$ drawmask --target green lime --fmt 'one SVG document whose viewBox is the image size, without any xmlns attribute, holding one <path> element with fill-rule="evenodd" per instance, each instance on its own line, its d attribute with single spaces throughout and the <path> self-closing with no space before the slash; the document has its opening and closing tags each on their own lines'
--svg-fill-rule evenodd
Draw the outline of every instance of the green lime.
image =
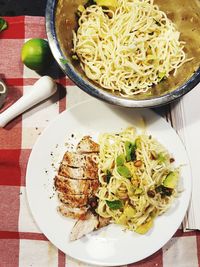
<svg viewBox="0 0 200 267">
<path fill-rule="evenodd" d="M 21 51 L 21 57 L 22 61 L 25 65 L 31 69 L 38 71 L 39 71 L 45 68 L 49 63 L 51 59 L 51 53 L 48 42 L 46 40 L 38 38 L 34 38 L 29 40 L 25 43 L 24 44 Z"/>
</svg>

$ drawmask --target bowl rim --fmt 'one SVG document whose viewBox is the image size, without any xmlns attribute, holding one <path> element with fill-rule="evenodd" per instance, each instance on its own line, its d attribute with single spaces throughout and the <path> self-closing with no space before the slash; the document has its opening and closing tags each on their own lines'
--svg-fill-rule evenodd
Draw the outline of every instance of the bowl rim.
<svg viewBox="0 0 200 267">
<path fill-rule="evenodd" d="M 46 30 L 47 36 L 49 43 L 50 48 L 53 55 L 58 64 L 64 73 L 66 75 L 81 89 L 90 95 L 111 104 L 127 107 L 143 108 L 156 107 L 160 106 L 165 105 L 179 98 L 187 93 L 193 89 L 200 81 L 200 66 L 197 70 L 186 82 L 175 90 L 167 93 L 163 95 L 152 98 L 139 100 L 124 98 L 120 98 L 110 93 L 105 90 L 100 89 L 88 81 L 82 78 L 80 74 L 78 74 L 72 64 L 68 62 L 66 57 L 63 53 L 58 41 L 56 33 L 55 24 L 55 15 L 57 0 L 47 0 L 45 15 L 46 21 Z"/>
</svg>

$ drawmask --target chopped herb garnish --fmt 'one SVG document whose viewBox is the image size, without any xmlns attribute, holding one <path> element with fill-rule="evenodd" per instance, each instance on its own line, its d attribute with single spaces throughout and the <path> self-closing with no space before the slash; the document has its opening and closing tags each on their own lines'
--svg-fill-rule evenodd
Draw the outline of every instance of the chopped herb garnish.
<svg viewBox="0 0 200 267">
<path fill-rule="evenodd" d="M 154 20 L 156 24 L 156 25 L 161 26 L 161 23 L 158 21 L 154 19 Z"/>
<path fill-rule="evenodd" d="M 158 193 L 162 192 L 162 187 L 164 186 L 160 185 L 155 188 L 156 193 Z"/>
<path fill-rule="evenodd" d="M 107 170 L 106 175 L 106 183 L 108 184 L 110 181 L 112 174 L 109 170 Z"/>
<path fill-rule="evenodd" d="M 159 185 L 159 186 L 155 188 L 156 193 L 160 193 L 161 197 L 170 196 L 172 195 L 173 189 L 165 187 L 164 185 Z"/>
<path fill-rule="evenodd" d="M 119 200 L 110 201 L 106 200 L 106 204 L 108 205 L 110 209 L 116 210 L 122 208 L 123 206 L 122 202 Z"/>
<path fill-rule="evenodd" d="M 126 158 L 127 162 L 131 161 L 132 159 L 132 161 L 136 159 L 136 153 L 135 155 L 136 145 L 128 141 L 126 141 L 125 144 Z"/>
<path fill-rule="evenodd" d="M 60 58 L 60 62 L 63 64 L 68 64 L 68 60 L 66 59 Z"/>
<path fill-rule="evenodd" d="M 8 28 L 8 23 L 2 18 L 0 18 L 0 32 Z"/>
</svg>

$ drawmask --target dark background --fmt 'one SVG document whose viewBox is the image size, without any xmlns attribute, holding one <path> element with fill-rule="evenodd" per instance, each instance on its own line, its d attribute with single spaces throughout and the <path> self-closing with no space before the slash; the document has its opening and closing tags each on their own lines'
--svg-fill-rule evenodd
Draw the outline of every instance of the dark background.
<svg viewBox="0 0 200 267">
<path fill-rule="evenodd" d="M 45 14 L 45 9 L 47 0 L 0 0 L 0 16 L 10 16 L 25 15 L 40 16 L 44 16 Z"/>
</svg>

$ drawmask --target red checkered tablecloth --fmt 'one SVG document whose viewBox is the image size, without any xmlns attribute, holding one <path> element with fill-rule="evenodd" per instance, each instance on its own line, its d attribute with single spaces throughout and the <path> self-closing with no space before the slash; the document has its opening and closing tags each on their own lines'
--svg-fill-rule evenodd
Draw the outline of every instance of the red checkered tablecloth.
<svg viewBox="0 0 200 267">
<path fill-rule="evenodd" d="M 0 267 L 26 267 L 30 266 L 39 267 L 60 267 L 65 266 L 69 267 L 84 266 L 90 266 L 79 262 L 65 255 L 52 244 L 47 239 L 39 230 L 32 216 L 28 206 L 26 195 L 26 185 L 25 178 L 26 168 L 31 149 L 44 128 L 62 111 L 80 101 L 91 98 L 80 90 L 68 79 L 61 78 L 57 80 L 62 86 L 66 87 L 66 92 L 60 89 L 56 95 L 38 105 L 14 120 L 3 129 L 0 129 Z M 9 90 L 6 102 L 0 113 L 24 94 L 29 91 L 30 87 L 40 76 L 33 71 L 27 68 L 21 63 L 20 56 L 20 51 L 23 44 L 28 38 L 46 38 L 45 29 L 45 21 L 43 17 L 21 17 L 5 17 L 9 24 L 9 28 L 0 33 L 0 79 L 4 80 L 7 85 Z M 167 267 L 195 267 L 200 266 L 200 236 L 199 232 L 194 232 L 184 233 L 179 229 L 172 239 L 160 250 L 150 257 L 142 261 L 128 266 L 154 267 L 152 266 Z"/>
</svg>

